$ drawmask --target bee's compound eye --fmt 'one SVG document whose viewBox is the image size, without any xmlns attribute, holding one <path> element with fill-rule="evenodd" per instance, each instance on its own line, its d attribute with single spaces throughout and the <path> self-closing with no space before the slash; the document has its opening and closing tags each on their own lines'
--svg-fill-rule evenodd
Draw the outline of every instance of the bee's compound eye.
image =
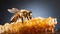
<svg viewBox="0 0 60 34">
<path fill-rule="evenodd" d="M 29 12 L 32 13 L 32 11 Z"/>
<path fill-rule="evenodd" d="M 32 13 L 29 14 L 32 15 Z"/>
</svg>

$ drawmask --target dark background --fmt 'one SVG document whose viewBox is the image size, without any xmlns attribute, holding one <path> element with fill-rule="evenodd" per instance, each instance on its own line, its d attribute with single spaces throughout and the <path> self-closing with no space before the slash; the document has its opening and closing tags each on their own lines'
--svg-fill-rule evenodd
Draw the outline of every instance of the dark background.
<svg viewBox="0 0 60 34">
<path fill-rule="evenodd" d="M 37 16 L 46 17 L 52 16 L 51 17 L 57 18 L 58 23 L 56 27 L 57 28 L 59 28 L 60 26 L 60 1 L 56 0 L 47 0 L 49 1 L 45 0 L 0 0 L 0 23 L 1 25 L 5 24 L 5 23 L 10 21 L 10 19 L 13 14 L 7 11 L 8 8 L 12 8 L 23 9 L 31 10 L 33 13 L 33 17 L 39 17 Z"/>
</svg>

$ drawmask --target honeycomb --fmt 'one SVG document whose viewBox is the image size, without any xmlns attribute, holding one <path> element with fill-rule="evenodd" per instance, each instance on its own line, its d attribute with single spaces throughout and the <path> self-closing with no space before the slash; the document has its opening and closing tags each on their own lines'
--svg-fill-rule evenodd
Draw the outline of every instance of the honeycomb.
<svg viewBox="0 0 60 34">
<path fill-rule="evenodd" d="M 57 23 L 57 19 L 56 18 L 48 17 L 49 18 L 35 17 L 37 18 L 33 18 L 29 20 L 24 20 L 24 22 L 23 23 L 19 21 L 17 22 L 13 22 L 9 24 L 10 23 L 5 23 L 4 25 L 0 25 L 0 34 L 40 34 L 42 32 L 54 32 L 54 29 Z"/>
</svg>

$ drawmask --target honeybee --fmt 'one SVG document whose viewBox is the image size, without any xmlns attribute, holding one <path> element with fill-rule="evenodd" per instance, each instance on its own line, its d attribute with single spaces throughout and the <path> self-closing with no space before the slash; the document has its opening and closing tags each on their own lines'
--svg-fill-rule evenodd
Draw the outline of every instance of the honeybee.
<svg viewBox="0 0 60 34">
<path fill-rule="evenodd" d="M 28 20 L 32 18 L 32 11 L 30 11 L 23 9 L 19 10 L 15 8 L 11 8 L 13 9 L 9 9 L 7 10 L 11 13 L 14 13 L 14 15 L 12 16 L 10 21 L 12 22 L 16 22 L 18 19 L 22 19 L 21 20 L 23 24 L 23 18 L 27 18 Z"/>
</svg>

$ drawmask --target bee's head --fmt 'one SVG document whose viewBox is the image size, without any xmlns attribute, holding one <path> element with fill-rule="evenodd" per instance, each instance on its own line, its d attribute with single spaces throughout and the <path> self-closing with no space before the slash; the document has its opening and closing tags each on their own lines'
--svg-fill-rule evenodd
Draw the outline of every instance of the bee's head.
<svg viewBox="0 0 60 34">
<path fill-rule="evenodd" d="M 31 16 L 32 15 L 32 11 L 30 11 L 27 13 Z"/>
<path fill-rule="evenodd" d="M 27 12 L 30 14 L 32 14 L 32 11 Z"/>
<path fill-rule="evenodd" d="M 29 13 L 32 13 L 32 11 L 29 11 Z"/>
</svg>

